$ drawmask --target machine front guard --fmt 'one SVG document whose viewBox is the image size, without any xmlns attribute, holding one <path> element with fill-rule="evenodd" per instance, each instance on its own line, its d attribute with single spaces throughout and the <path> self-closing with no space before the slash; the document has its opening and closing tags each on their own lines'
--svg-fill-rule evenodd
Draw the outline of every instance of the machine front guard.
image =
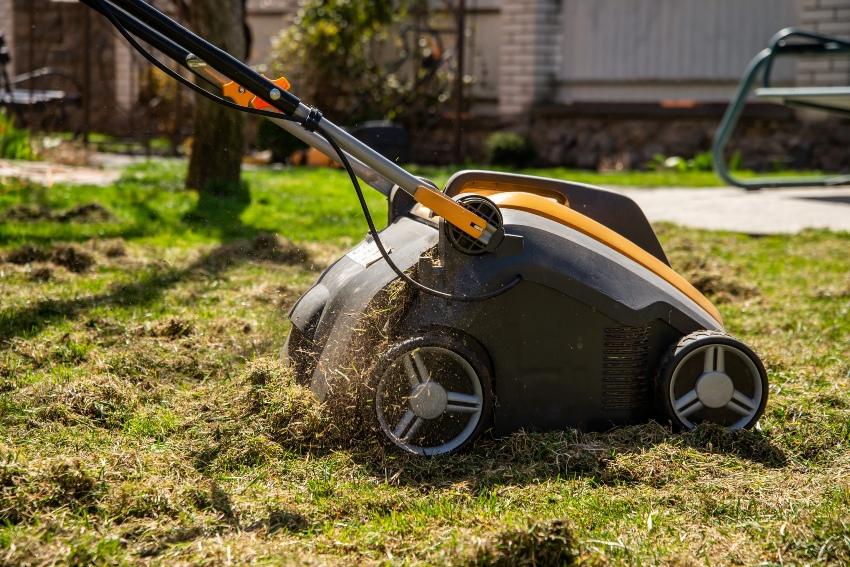
<svg viewBox="0 0 850 567">
<path fill-rule="evenodd" d="M 850 116 L 850 86 L 811 88 L 775 88 L 770 86 L 775 59 L 782 56 L 850 54 L 850 41 L 793 28 L 785 28 L 774 36 L 767 47 L 756 55 L 748 65 L 733 100 L 728 107 L 715 135 L 712 151 L 715 170 L 720 177 L 729 184 L 750 190 L 769 188 L 816 186 L 836 186 L 850 183 L 850 175 L 773 178 L 767 177 L 744 179 L 734 176 L 730 170 L 726 157 L 726 149 L 759 75 L 762 74 L 762 88 L 756 89 L 756 96 L 780 101 L 788 106 L 815 109 L 843 114 Z M 840 99 L 843 104 L 836 104 L 835 99 Z M 802 42 L 790 42 L 796 38 Z"/>
</svg>

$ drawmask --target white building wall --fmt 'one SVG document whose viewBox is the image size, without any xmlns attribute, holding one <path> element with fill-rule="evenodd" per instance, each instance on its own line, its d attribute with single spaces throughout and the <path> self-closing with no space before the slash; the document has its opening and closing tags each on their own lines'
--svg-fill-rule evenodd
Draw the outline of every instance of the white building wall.
<svg viewBox="0 0 850 567">
<path fill-rule="evenodd" d="M 663 99 L 691 99 L 701 101 L 727 100 L 732 93 L 747 63 L 779 29 L 797 24 L 795 0 L 564 0 L 561 27 L 561 63 L 558 74 L 558 102 L 605 101 L 656 102 Z M 778 78 L 793 78 L 793 67 L 777 68 Z"/>
<path fill-rule="evenodd" d="M 501 2 L 497 0 L 466 0 L 469 13 L 467 17 L 466 66 L 466 74 L 473 79 L 471 93 L 473 97 L 485 100 L 491 104 L 498 101 L 498 89 L 500 74 L 500 50 L 502 42 L 502 29 Z"/>
</svg>

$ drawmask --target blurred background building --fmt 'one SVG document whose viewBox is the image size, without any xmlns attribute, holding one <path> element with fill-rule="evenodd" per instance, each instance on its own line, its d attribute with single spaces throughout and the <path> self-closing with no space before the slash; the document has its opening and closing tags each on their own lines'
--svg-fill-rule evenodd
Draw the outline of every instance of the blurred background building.
<svg viewBox="0 0 850 567">
<path fill-rule="evenodd" d="M 712 133 L 748 61 L 781 27 L 794 26 L 850 38 L 850 0 L 527 0 L 465 0 L 465 40 L 463 142 L 466 154 L 476 159 L 488 133 L 505 128 L 523 131 L 535 141 L 541 161 L 593 168 L 640 166 L 652 154 L 692 154 L 707 149 Z M 163 83 L 102 20 L 79 3 L 65 0 L 0 0 L 0 23 L 11 54 L 10 75 L 48 66 L 61 73 L 46 86 L 79 91 L 79 104 L 64 114 L 65 129 L 91 129 L 125 135 L 141 132 L 180 135 L 189 125 L 180 121 L 182 105 L 189 105 L 191 96 Z M 268 59 L 273 39 L 292 22 L 299 0 L 247 0 L 248 23 L 252 33 L 251 63 L 262 66 Z M 796 113 L 770 105 L 756 105 L 748 112 L 747 133 L 768 154 L 787 151 L 770 140 L 791 132 L 816 145 L 819 130 L 801 131 Z M 776 71 L 789 84 L 850 84 L 850 60 L 792 61 Z M 456 117 L 448 104 L 445 119 L 431 126 L 429 136 L 411 136 L 419 145 L 413 151 L 420 161 L 447 161 Z M 457 37 L 453 15 L 438 2 L 434 28 L 441 31 L 450 57 Z M 154 2 L 169 9 L 169 1 Z"/>
</svg>

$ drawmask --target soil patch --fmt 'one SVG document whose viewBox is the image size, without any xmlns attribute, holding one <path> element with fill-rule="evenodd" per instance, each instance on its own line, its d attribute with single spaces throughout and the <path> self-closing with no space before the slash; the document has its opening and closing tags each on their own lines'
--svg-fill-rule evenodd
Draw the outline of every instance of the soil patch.
<svg viewBox="0 0 850 567">
<path fill-rule="evenodd" d="M 49 260 L 51 255 L 50 251 L 43 248 L 37 247 L 29 244 L 25 244 L 9 253 L 6 257 L 6 261 L 10 263 L 21 265 L 29 264 L 35 262 L 45 262 Z"/>
<path fill-rule="evenodd" d="M 54 219 L 60 222 L 107 222 L 113 220 L 113 216 L 111 212 L 103 206 L 96 203 L 88 203 L 75 206 L 59 214 L 55 215 Z"/>
<path fill-rule="evenodd" d="M 47 220 L 52 220 L 53 216 L 53 212 L 48 208 L 42 205 L 24 204 L 11 206 L 3 212 L 2 219 L 7 221 L 22 222 L 27 222 Z"/>
<path fill-rule="evenodd" d="M 760 292 L 757 287 L 742 277 L 740 269 L 715 259 L 713 252 L 687 238 L 672 242 L 668 247 L 668 256 L 675 269 L 698 290 L 712 300 L 726 303 L 754 298 L 759 296 Z"/>
<path fill-rule="evenodd" d="M 29 276 L 32 281 L 39 282 L 45 282 L 50 281 L 53 277 L 53 270 L 48 266 L 41 266 L 33 269 Z"/>
<path fill-rule="evenodd" d="M 60 246 L 54 246 L 50 259 L 53 263 L 64 267 L 70 271 L 76 273 L 81 273 L 86 271 L 95 264 L 94 258 L 88 253 L 82 250 L 79 246 L 74 245 Z"/>
<path fill-rule="evenodd" d="M 90 223 L 111 221 L 115 218 L 108 209 L 97 203 L 87 203 L 78 205 L 64 211 L 55 211 L 43 205 L 25 204 L 15 205 L 9 208 L 2 214 L 2 218 L 7 221 L 24 222 L 53 221 L 66 223 L 71 222 Z"/>
<path fill-rule="evenodd" d="M 528 528 L 507 530 L 496 534 L 484 543 L 477 555 L 468 563 L 472 565 L 509 566 L 568 565 L 575 563 L 577 556 L 575 549 L 575 541 L 571 531 L 563 520 L 553 520 L 532 525 Z"/>
<path fill-rule="evenodd" d="M 177 318 L 173 318 L 165 322 L 157 324 L 151 331 L 152 336 L 174 339 L 183 338 L 192 335 L 195 331 L 194 324 L 190 321 Z"/>
<path fill-rule="evenodd" d="M 47 262 L 63 267 L 72 272 L 77 273 L 85 272 L 95 265 L 95 258 L 76 244 L 64 245 L 55 245 L 49 248 L 44 248 L 26 244 L 10 252 L 6 257 L 7 262 L 20 265 L 24 265 L 39 262 Z"/>
</svg>

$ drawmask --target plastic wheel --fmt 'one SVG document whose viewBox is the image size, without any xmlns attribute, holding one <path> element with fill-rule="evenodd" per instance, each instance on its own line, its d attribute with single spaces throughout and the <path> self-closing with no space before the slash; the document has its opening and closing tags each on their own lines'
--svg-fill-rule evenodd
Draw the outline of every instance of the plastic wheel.
<svg viewBox="0 0 850 567">
<path fill-rule="evenodd" d="M 385 440 L 404 451 L 423 456 L 435 456 L 455 453 L 469 446 L 488 427 L 492 409 L 492 395 L 491 376 L 483 349 L 470 340 L 447 334 L 433 332 L 405 340 L 390 348 L 373 370 L 371 382 L 372 403 L 370 409 L 371 419 Z"/>
<path fill-rule="evenodd" d="M 657 395 L 660 408 L 675 426 L 689 430 L 702 422 L 716 423 L 731 430 L 750 428 L 756 423 L 764 410 L 768 395 L 768 386 L 765 368 L 756 354 L 744 343 L 724 333 L 712 331 L 699 331 L 686 336 L 671 348 L 661 366 L 657 386 Z"/>
</svg>

